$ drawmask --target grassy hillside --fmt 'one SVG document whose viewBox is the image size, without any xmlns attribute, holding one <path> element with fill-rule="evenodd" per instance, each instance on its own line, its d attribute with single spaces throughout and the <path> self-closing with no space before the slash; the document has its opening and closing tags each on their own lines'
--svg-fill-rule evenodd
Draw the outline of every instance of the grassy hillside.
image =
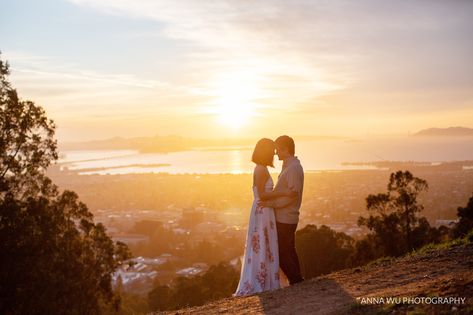
<svg viewBox="0 0 473 315">
<path fill-rule="evenodd" d="M 473 314 L 473 245 L 456 242 L 438 247 L 427 247 L 420 251 L 398 259 L 381 259 L 364 267 L 345 270 L 309 280 L 297 285 L 290 287 L 247 297 L 229 298 L 221 300 L 199 307 L 189 308 L 171 312 L 175 314 L 211 314 L 220 313 L 243 314 L 380 314 Z M 380 297 L 414 298 L 419 297 L 458 297 L 465 298 L 465 304 L 446 304 L 442 305 L 381 303 Z M 373 303 L 376 297 L 377 304 L 368 304 L 370 299 Z"/>
</svg>

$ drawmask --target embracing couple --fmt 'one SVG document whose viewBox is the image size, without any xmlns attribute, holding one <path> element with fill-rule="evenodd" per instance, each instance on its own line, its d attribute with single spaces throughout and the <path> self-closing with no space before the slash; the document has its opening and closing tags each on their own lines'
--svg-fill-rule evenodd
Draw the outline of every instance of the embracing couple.
<svg viewBox="0 0 473 315">
<path fill-rule="evenodd" d="M 295 247 L 295 233 L 299 219 L 299 211 L 302 199 L 304 176 L 303 169 L 299 160 L 295 155 L 295 144 L 291 137 L 285 135 L 278 137 L 275 141 L 265 138 L 258 141 L 253 153 L 252 161 L 256 164 L 253 175 L 253 187 L 254 199 L 251 211 L 245 248 L 239 284 L 234 295 L 238 296 L 251 294 L 280 288 L 280 282 L 279 269 L 281 268 L 291 285 L 303 281 L 300 270 L 299 262 Z M 267 166 L 273 167 L 273 160 L 275 153 L 283 162 L 282 169 L 275 187 Z"/>
</svg>

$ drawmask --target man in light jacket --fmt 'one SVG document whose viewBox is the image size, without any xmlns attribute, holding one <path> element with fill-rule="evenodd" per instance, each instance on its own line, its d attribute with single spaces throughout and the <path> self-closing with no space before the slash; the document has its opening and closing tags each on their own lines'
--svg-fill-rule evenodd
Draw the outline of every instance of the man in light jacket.
<svg viewBox="0 0 473 315">
<path fill-rule="evenodd" d="M 280 267 L 287 277 L 291 285 L 300 282 L 304 280 L 301 275 L 299 261 L 295 246 L 295 234 L 299 219 L 299 210 L 301 206 L 304 181 L 304 172 L 299 160 L 295 155 L 295 144 L 293 139 L 286 135 L 278 137 L 275 141 L 278 158 L 283 161 L 282 170 L 279 176 L 274 190 L 285 190 L 289 189 L 298 192 L 297 198 L 282 197 L 260 203 L 264 207 L 270 207 L 274 208 L 275 213 L 278 239 Z"/>
</svg>

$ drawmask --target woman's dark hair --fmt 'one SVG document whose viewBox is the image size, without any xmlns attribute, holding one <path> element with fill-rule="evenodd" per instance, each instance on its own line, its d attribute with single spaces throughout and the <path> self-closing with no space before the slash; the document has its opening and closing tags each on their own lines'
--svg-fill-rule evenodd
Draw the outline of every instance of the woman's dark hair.
<svg viewBox="0 0 473 315">
<path fill-rule="evenodd" d="M 254 149 L 252 157 L 252 162 L 261 165 L 274 167 L 273 162 L 273 160 L 275 152 L 275 144 L 273 140 L 266 138 L 261 138 L 257 143 Z"/>
</svg>

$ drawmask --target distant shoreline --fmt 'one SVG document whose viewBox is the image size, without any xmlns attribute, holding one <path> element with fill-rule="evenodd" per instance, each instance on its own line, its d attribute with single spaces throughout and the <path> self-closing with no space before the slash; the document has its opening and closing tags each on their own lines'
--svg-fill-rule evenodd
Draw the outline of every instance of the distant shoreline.
<svg viewBox="0 0 473 315">
<path fill-rule="evenodd" d="M 104 171 L 110 169 L 118 169 L 135 167 L 136 168 L 152 168 L 169 166 L 172 164 L 162 163 L 160 164 L 134 164 L 124 165 L 105 167 L 96 167 L 90 168 L 72 169 L 68 169 L 68 171 L 76 171 L 79 173 L 87 173 L 99 171 Z"/>
<path fill-rule="evenodd" d="M 340 163 L 343 166 L 357 166 L 360 168 L 346 169 L 307 169 L 304 173 L 331 173 L 342 172 L 365 171 L 391 171 L 408 169 L 413 170 L 451 171 L 473 171 L 473 160 L 463 160 L 465 161 L 441 162 L 427 162 L 405 161 L 345 162 Z M 114 169 L 133 168 L 156 168 L 170 166 L 172 165 L 166 163 L 150 164 L 133 164 L 105 167 L 100 167 L 76 169 L 61 169 L 63 165 L 59 163 L 49 169 L 57 175 L 77 175 L 81 176 L 96 175 L 104 176 L 127 175 L 157 174 L 168 175 L 190 175 L 194 176 L 211 175 L 236 175 L 251 174 L 251 172 L 205 172 L 201 173 L 195 172 L 184 172 L 180 173 L 164 172 L 144 172 L 112 173 L 93 173 L 96 172 L 102 172 Z M 280 170 L 273 169 L 269 170 L 271 174 L 278 174 Z M 361 166 L 369 166 L 364 168 Z"/>
</svg>

